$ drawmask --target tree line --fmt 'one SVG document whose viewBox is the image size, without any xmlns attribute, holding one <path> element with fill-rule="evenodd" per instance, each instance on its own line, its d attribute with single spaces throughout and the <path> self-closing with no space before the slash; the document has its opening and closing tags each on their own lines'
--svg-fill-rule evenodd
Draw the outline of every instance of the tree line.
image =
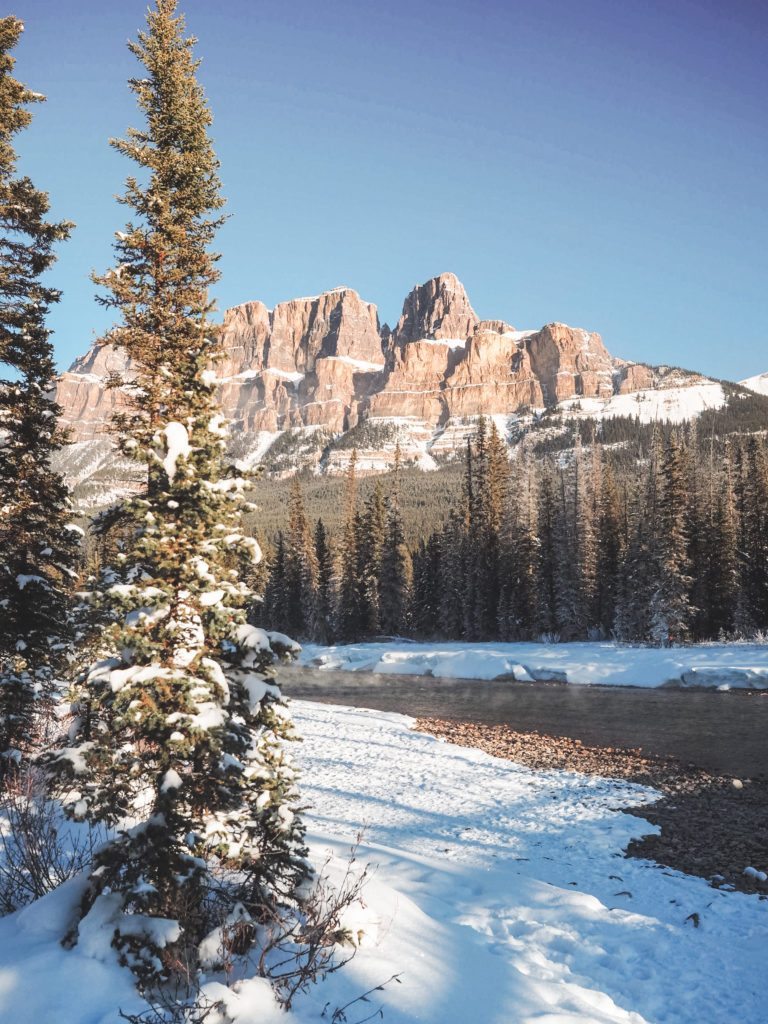
<svg viewBox="0 0 768 1024">
<path fill-rule="evenodd" d="M 444 524 L 410 547 L 404 542 L 396 473 L 388 495 L 378 483 L 363 503 L 358 502 L 354 454 L 347 471 L 344 526 L 333 543 L 321 518 L 310 530 L 298 478 L 292 482 L 287 529 L 278 534 L 265 587 L 263 621 L 289 621 L 295 636 L 324 643 L 359 640 L 381 635 L 460 640 L 613 639 L 662 644 L 752 635 L 768 628 L 768 462 L 765 435 L 729 436 L 719 444 L 692 425 L 656 425 L 644 456 L 627 465 L 592 432 L 585 444 L 578 435 L 571 451 L 541 456 L 523 442 L 510 454 L 494 423 L 480 419 L 475 437 L 467 443 L 461 493 Z"/>
</svg>

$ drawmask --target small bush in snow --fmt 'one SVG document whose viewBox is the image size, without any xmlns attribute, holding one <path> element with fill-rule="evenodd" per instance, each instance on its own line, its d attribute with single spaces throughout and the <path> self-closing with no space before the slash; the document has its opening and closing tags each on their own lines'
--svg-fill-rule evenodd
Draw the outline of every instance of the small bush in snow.
<svg viewBox="0 0 768 1024">
<path fill-rule="evenodd" d="M 59 802 L 48 797 L 41 774 L 33 769 L 25 769 L 6 777 L 4 787 L 0 793 L 0 914 L 8 914 L 43 896 L 90 866 L 95 848 L 105 837 L 105 833 L 87 823 L 75 824 L 67 821 Z"/>
</svg>

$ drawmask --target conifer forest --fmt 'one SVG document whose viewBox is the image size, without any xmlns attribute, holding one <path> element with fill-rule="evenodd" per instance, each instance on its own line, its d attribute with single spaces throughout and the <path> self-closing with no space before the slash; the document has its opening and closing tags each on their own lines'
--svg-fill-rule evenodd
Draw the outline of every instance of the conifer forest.
<svg viewBox="0 0 768 1024">
<path fill-rule="evenodd" d="M 401 475 L 397 471 L 383 484 L 374 479 L 364 500 L 359 498 L 354 456 L 350 461 L 345 484 L 344 517 L 332 538 L 323 521 L 308 522 L 299 478 L 291 486 L 286 527 L 278 532 L 270 561 L 262 613 L 266 623 L 288 622 L 291 635 L 323 643 L 358 641 L 384 635 L 451 640 L 581 640 L 615 638 L 623 642 L 665 644 L 752 636 L 768 629 L 768 583 L 763 569 L 768 551 L 768 464 L 764 437 L 729 435 L 722 444 L 696 430 L 660 426 L 647 434 L 647 450 L 631 462 L 592 434 L 565 453 L 538 455 L 521 443 L 511 457 L 493 422 L 480 421 L 476 436 L 468 442 L 458 495 L 442 526 L 407 544 L 399 495 Z"/>
</svg>

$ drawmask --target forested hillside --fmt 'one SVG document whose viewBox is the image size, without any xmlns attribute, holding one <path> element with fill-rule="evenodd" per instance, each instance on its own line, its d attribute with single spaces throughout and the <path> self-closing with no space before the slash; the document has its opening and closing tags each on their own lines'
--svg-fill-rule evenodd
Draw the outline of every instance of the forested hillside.
<svg viewBox="0 0 768 1024">
<path fill-rule="evenodd" d="M 384 633 L 428 638 L 525 640 L 538 638 L 583 639 L 613 636 L 628 641 L 667 643 L 748 634 L 768 628 L 768 588 L 762 568 L 768 555 L 768 464 L 765 435 L 715 434 L 715 421 L 684 427 L 639 427 L 621 444 L 612 439 L 628 426 L 615 423 L 602 439 L 594 428 L 585 443 L 578 432 L 571 449 L 541 451 L 533 436 L 519 445 L 512 460 L 494 424 L 481 420 L 474 440 L 468 443 L 463 468 L 417 477 L 399 471 L 360 483 L 352 459 L 340 494 L 322 482 L 296 477 L 272 504 L 273 521 L 279 522 L 278 506 L 287 511 L 273 549 L 262 616 L 266 622 L 287 621 L 294 634 L 307 639 L 351 641 Z M 419 504 L 419 484 L 430 481 L 424 504 Z"/>
<path fill-rule="evenodd" d="M 504 437 L 513 463 L 521 450 L 538 461 L 552 455 L 567 461 L 580 443 L 583 448 L 596 440 L 613 466 L 631 469 L 646 462 L 659 424 L 643 422 L 638 417 L 612 417 L 600 421 L 555 409 L 527 421 L 509 417 Z M 413 545 L 442 525 L 460 493 L 465 452 L 463 446 L 438 461 L 438 469 L 428 473 L 406 463 L 399 471 L 399 502 L 406 542 Z M 722 384 L 729 400 L 723 407 L 705 411 L 683 430 L 702 447 L 709 445 L 715 457 L 721 458 L 730 439 L 765 435 L 768 428 L 768 396 L 753 394 L 726 383 Z M 258 513 L 249 516 L 249 523 L 268 549 L 273 546 L 278 530 L 285 529 L 291 483 L 288 473 L 299 448 L 304 448 L 308 442 L 306 433 L 286 431 L 270 448 L 262 460 L 264 474 L 258 484 Z M 302 494 L 309 520 L 321 518 L 332 535 L 343 527 L 343 479 L 339 476 L 319 475 L 307 467 L 301 473 Z M 329 450 L 351 452 L 374 444 L 394 450 L 399 439 L 394 425 L 365 423 L 334 440 L 322 430 L 310 436 L 316 445 L 327 446 Z M 376 475 L 358 471 L 358 487 L 362 502 L 369 498 L 378 480 L 385 494 L 394 486 L 392 470 Z M 477 426 L 477 418 L 464 424 L 470 434 Z"/>
</svg>

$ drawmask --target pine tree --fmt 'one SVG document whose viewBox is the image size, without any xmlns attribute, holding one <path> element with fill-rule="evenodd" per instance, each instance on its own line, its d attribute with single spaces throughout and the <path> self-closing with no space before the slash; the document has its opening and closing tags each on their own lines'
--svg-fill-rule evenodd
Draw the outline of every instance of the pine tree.
<svg viewBox="0 0 768 1024">
<path fill-rule="evenodd" d="M 360 636 L 374 636 L 380 632 L 380 607 L 379 584 L 387 526 L 388 510 L 380 482 L 376 481 L 373 491 L 365 503 L 364 510 L 356 523 L 357 575 L 359 591 Z"/>
<path fill-rule="evenodd" d="M 286 622 L 289 614 L 289 605 L 287 581 L 285 541 L 282 531 L 278 531 L 274 554 L 270 561 L 268 578 L 265 591 L 262 618 L 267 625 L 275 627 Z"/>
<path fill-rule="evenodd" d="M 661 495 L 658 506 L 659 524 L 655 562 L 655 588 L 651 601 L 651 637 L 658 644 L 665 645 L 670 642 L 683 642 L 689 639 L 693 610 L 690 600 L 691 585 L 687 507 L 687 493 L 685 477 L 685 455 L 677 437 L 672 433 L 666 442 L 661 470 Z"/>
<path fill-rule="evenodd" d="M 552 465 L 547 465 L 540 476 L 537 507 L 538 537 L 538 553 L 536 569 L 537 618 L 537 632 L 546 635 L 554 635 L 557 629 L 557 567 L 558 561 L 557 528 L 557 500 L 555 492 L 555 480 Z"/>
<path fill-rule="evenodd" d="M 320 644 L 332 644 L 334 639 L 333 621 L 334 599 L 334 573 L 333 556 L 322 519 L 317 520 L 314 536 L 314 550 L 316 566 L 316 596 L 314 626 L 314 637 Z"/>
<path fill-rule="evenodd" d="M 98 279 L 109 291 L 104 301 L 121 319 L 107 340 L 123 345 L 138 374 L 132 409 L 119 423 L 121 450 L 148 465 L 148 490 L 124 503 L 115 517 L 125 538 L 118 562 L 104 571 L 96 597 L 113 621 L 103 634 L 103 660 L 82 669 L 74 739 L 50 757 L 50 767 L 72 777 L 71 814 L 112 825 L 116 835 L 96 853 L 80 909 L 81 920 L 92 911 L 114 927 L 114 945 L 145 986 L 169 978 L 178 962 L 195 969 L 199 941 L 239 906 L 241 921 L 261 919 L 282 902 L 291 902 L 307 873 L 294 770 L 282 744 L 293 732 L 270 668 L 278 655 L 292 649 L 291 640 L 247 624 L 245 612 L 253 597 L 244 581 L 248 563 L 259 557 L 257 544 L 242 533 L 240 495 L 246 483 L 223 465 L 228 430 L 214 400 L 215 379 L 208 365 L 218 350 L 207 320 L 211 307 L 207 289 L 217 280 L 216 259 L 208 250 L 221 221 L 218 164 L 207 133 L 212 118 L 196 76 L 197 66 L 174 0 L 159 0 L 132 51 L 146 68 L 145 76 L 130 81 L 147 126 L 112 144 L 139 165 L 141 177 L 129 177 L 121 200 L 135 215 L 116 241 L 117 267 Z M 242 936 L 253 941 L 258 931 L 251 925 Z M 68 939 L 77 941 L 77 924 Z"/>
<path fill-rule="evenodd" d="M 614 627 L 617 638 L 623 641 L 640 642 L 652 640 L 651 605 L 657 582 L 657 575 L 660 527 L 659 519 L 662 449 L 661 435 L 656 431 L 652 442 L 645 480 L 627 502 L 627 546 L 620 573 Z"/>
<path fill-rule="evenodd" d="M 744 618 L 748 631 L 765 629 L 768 624 L 768 574 L 765 569 L 768 564 L 768 462 L 764 445 L 752 436 L 747 443 L 743 460 L 740 488 L 741 518 L 742 522 L 741 529 L 740 548 L 742 552 L 741 569 L 741 585 L 743 590 Z"/>
<path fill-rule="evenodd" d="M 338 595 L 336 614 L 336 631 L 341 641 L 349 641 L 359 638 L 363 633 L 361 582 L 359 576 L 359 555 L 358 540 L 361 531 L 357 505 L 358 500 L 356 471 L 357 451 L 353 449 L 345 475 L 345 519 L 339 553 L 339 566 Z"/>
<path fill-rule="evenodd" d="M 474 638 L 492 639 L 498 634 L 498 612 L 501 588 L 500 573 L 500 536 L 508 494 L 509 465 L 506 447 L 493 420 L 486 439 L 484 420 L 481 419 L 481 428 L 478 433 L 478 448 L 475 460 L 476 483 L 474 488 L 475 504 L 472 526 L 472 546 L 474 550 L 472 561 L 474 605 Z"/>
<path fill-rule="evenodd" d="M 626 543 L 621 497 L 614 474 L 610 467 L 605 467 L 602 472 L 598 511 L 597 572 L 595 616 L 603 636 L 610 636 L 615 624 L 616 611 L 621 583 L 621 569 L 625 553 Z"/>
<path fill-rule="evenodd" d="M 711 492 L 711 526 L 706 545 L 707 556 L 703 604 L 706 604 L 705 636 L 715 638 L 733 633 L 738 599 L 737 519 L 736 514 L 730 447 L 726 452 L 722 476 L 717 480 L 712 465 L 713 485 Z"/>
<path fill-rule="evenodd" d="M 570 475 L 561 467 L 558 474 L 558 498 L 555 508 L 554 535 L 555 560 L 554 569 L 554 584 L 557 634 L 563 639 L 576 639 L 581 635 L 582 623 L 580 603 L 580 589 L 577 530 L 577 511 L 578 483 L 574 473 Z"/>
<path fill-rule="evenodd" d="M 464 516 L 454 508 L 451 512 L 440 536 L 440 587 L 439 591 L 440 613 L 440 634 L 455 639 L 460 639 L 465 636 L 467 590 L 466 557 L 466 524 Z"/>
<path fill-rule="evenodd" d="M 578 600 L 577 619 L 579 636 L 587 640 L 597 625 L 597 589 L 599 509 L 602 478 L 601 446 L 597 442 L 593 432 L 591 439 L 592 451 L 591 464 L 587 460 L 580 443 L 576 445 L 574 470 L 575 476 L 575 529 Z"/>
<path fill-rule="evenodd" d="M 402 519 L 399 504 L 399 479 L 396 471 L 395 482 L 388 509 L 386 531 L 382 549 L 378 583 L 379 605 L 379 627 L 386 635 L 400 635 L 407 629 L 411 589 L 413 581 L 413 568 L 411 555 L 405 542 Z M 399 467 L 399 448 L 396 457 L 396 467 Z"/>
<path fill-rule="evenodd" d="M 443 589 L 441 566 L 441 535 L 434 532 L 427 541 L 422 540 L 412 556 L 413 578 L 409 618 L 415 635 L 424 638 L 433 638 L 447 632 L 441 619 L 441 596 Z"/>
<path fill-rule="evenodd" d="M 289 519 L 285 555 L 285 573 L 287 600 L 285 626 L 291 634 L 302 639 L 314 636 L 316 626 L 317 580 L 317 564 L 312 535 L 305 512 L 299 477 L 294 475 L 289 498 Z"/>
<path fill-rule="evenodd" d="M 37 739 L 36 711 L 50 693 L 68 641 L 67 598 L 74 574 L 73 561 L 78 532 L 68 524 L 68 493 L 60 476 L 51 468 L 51 458 L 64 441 L 55 426 L 59 410 L 50 398 L 55 376 L 52 347 L 46 321 L 50 306 L 58 301 L 61 293 L 43 282 L 43 276 L 55 261 L 54 244 L 69 237 L 71 223 L 48 221 L 49 199 L 26 177 L 18 175 L 14 136 L 29 125 L 33 117 L 26 107 L 45 98 L 31 91 L 13 77 L 15 61 L 10 54 L 23 32 L 23 23 L 14 17 L 0 18 L 0 300 L 0 366 L 10 374 L 0 382 L 0 776 L 18 758 L 29 754 Z"/>
<path fill-rule="evenodd" d="M 506 512 L 503 520 L 500 539 L 500 590 L 498 620 L 500 638 L 506 640 L 530 639 L 536 633 L 536 583 L 537 553 L 534 469 L 525 451 L 521 451 L 512 470 Z"/>
</svg>

